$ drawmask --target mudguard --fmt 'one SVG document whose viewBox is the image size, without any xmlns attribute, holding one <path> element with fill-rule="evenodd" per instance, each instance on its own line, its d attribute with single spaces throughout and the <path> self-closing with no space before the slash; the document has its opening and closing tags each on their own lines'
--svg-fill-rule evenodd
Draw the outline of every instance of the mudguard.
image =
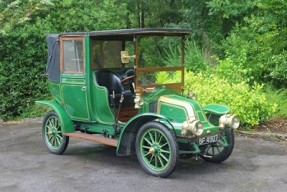
<svg viewBox="0 0 287 192">
<path fill-rule="evenodd" d="M 208 104 L 210 105 L 205 105 L 207 106 L 203 107 L 204 112 L 205 112 L 216 115 L 222 115 L 228 113 L 230 110 L 230 108 L 226 106 L 222 105 L 214 104 Z"/>
<path fill-rule="evenodd" d="M 75 132 L 75 129 L 73 123 L 70 119 L 66 112 L 63 109 L 56 101 L 37 101 L 34 103 L 41 105 L 46 105 L 50 107 L 56 112 L 60 119 L 61 123 L 62 132 L 64 133 L 68 133 Z"/>
<path fill-rule="evenodd" d="M 119 156 L 123 156 L 135 154 L 135 141 L 137 133 L 141 126 L 146 123 L 150 121 L 152 121 L 158 119 L 162 121 L 168 123 L 169 127 L 173 128 L 171 124 L 167 118 L 161 115 L 154 113 L 145 113 L 143 114 L 139 114 L 135 116 L 127 122 L 125 126 L 122 130 L 118 141 L 117 150 L 117 155 Z"/>
</svg>

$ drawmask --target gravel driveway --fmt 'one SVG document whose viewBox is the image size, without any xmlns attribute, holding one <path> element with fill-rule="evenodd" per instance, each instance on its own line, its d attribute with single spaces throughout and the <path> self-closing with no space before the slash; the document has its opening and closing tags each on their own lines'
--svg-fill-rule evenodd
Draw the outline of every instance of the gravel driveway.
<svg viewBox="0 0 287 192">
<path fill-rule="evenodd" d="M 222 164 L 216 164 L 208 163 L 200 159 L 180 160 L 175 172 L 170 177 L 165 179 L 157 178 L 145 174 L 139 165 L 135 156 L 123 157 L 116 157 L 115 148 L 108 147 L 87 141 L 71 139 L 67 151 L 61 156 L 49 154 L 42 143 L 41 132 L 41 123 L 35 123 L 5 124 L 0 124 L 0 192 L 40 192 L 44 191 L 55 192 L 67 191 L 72 192 L 113 191 L 138 192 L 142 191 L 149 192 L 156 191 L 160 192 L 173 191 L 181 192 L 188 191 L 202 191 L 207 192 L 212 191 L 245 191 L 286 191 L 287 185 L 287 148 L 284 144 L 245 137 L 237 135 L 234 151 L 230 158 Z"/>
</svg>

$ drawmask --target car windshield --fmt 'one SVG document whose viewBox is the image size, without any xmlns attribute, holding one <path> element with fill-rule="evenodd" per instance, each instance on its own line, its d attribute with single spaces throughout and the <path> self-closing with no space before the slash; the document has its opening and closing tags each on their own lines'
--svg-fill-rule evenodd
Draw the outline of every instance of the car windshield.
<svg viewBox="0 0 287 192">
<path fill-rule="evenodd" d="M 182 36 L 159 36 L 161 35 L 149 36 L 145 35 L 143 36 L 137 36 L 136 39 L 137 43 L 135 43 L 133 38 L 123 39 L 125 38 L 115 38 L 115 40 L 107 39 L 92 39 L 91 46 L 91 60 L 92 70 L 104 69 L 108 69 L 122 71 L 122 69 L 130 69 L 135 67 L 136 73 L 135 86 L 144 88 L 160 86 L 164 85 L 180 91 L 183 84 L 183 64 L 182 58 L 183 56 L 182 49 L 183 51 Z M 122 63 L 121 58 L 121 51 L 127 51 L 130 56 L 129 63 Z"/>
<path fill-rule="evenodd" d="M 182 55 L 181 50 L 182 50 L 181 37 L 175 36 L 144 36 L 139 38 L 138 47 L 138 65 L 137 70 L 138 72 L 137 85 L 142 87 L 157 86 L 164 84 L 177 84 L 182 83 L 183 68 L 181 59 Z"/>
</svg>

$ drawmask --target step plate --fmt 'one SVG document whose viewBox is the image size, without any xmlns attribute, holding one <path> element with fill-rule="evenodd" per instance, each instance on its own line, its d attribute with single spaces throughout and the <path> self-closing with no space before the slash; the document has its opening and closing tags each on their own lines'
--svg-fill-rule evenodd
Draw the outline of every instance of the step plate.
<svg viewBox="0 0 287 192">
<path fill-rule="evenodd" d="M 111 146 L 116 147 L 117 147 L 118 140 L 117 139 L 109 138 L 105 137 L 101 135 L 92 134 L 88 134 L 79 132 L 76 132 L 72 133 L 65 133 L 62 135 L 66 136 L 70 136 L 68 137 L 83 139 L 95 142 L 102 144 Z"/>
</svg>

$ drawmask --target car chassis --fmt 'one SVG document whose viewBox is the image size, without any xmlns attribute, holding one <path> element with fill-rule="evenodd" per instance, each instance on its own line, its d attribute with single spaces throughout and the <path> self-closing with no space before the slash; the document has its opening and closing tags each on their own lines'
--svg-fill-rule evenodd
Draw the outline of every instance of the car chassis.
<svg viewBox="0 0 287 192">
<path fill-rule="evenodd" d="M 47 34 L 48 50 L 48 60 L 47 65 L 48 83 L 53 99 L 49 101 L 37 101 L 36 103 L 48 106 L 53 110 L 47 113 L 43 121 L 42 132 L 43 141 L 50 153 L 57 154 L 63 154 L 68 146 L 69 138 L 80 138 L 115 147 L 117 156 L 136 155 L 143 170 L 152 176 L 167 177 L 174 171 L 179 158 L 200 157 L 207 161 L 218 163 L 225 161 L 231 154 L 234 146 L 234 135 L 233 130 L 239 127 L 239 118 L 235 115 L 229 114 L 230 109 L 226 106 L 213 104 L 202 107 L 195 99 L 183 96 L 184 86 L 184 63 L 185 39 L 192 31 L 183 29 L 127 29 L 123 30 L 115 30 L 53 34 Z M 176 46 L 180 52 L 179 59 L 177 65 L 171 64 L 162 61 L 167 45 Z M 170 80 L 161 84 L 158 80 L 162 74 L 168 75 Z M 175 38 L 178 44 L 175 45 L 175 40 L 168 41 L 167 38 Z M 130 50 L 133 55 L 129 55 Z"/>
</svg>

